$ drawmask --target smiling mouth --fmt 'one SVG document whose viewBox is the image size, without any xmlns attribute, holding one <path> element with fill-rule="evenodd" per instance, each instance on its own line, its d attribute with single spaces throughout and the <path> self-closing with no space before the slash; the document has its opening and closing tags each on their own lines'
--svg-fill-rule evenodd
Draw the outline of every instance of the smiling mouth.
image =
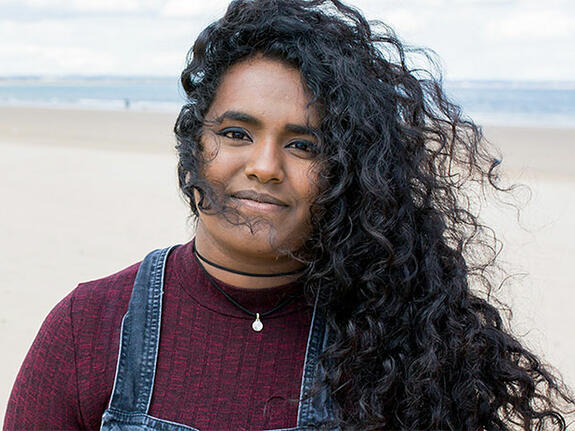
<svg viewBox="0 0 575 431">
<path fill-rule="evenodd" d="M 251 190 L 241 190 L 230 195 L 232 200 L 237 204 L 245 208 L 263 212 L 279 212 L 284 210 L 289 206 L 279 199 L 271 195 L 258 193 Z"/>
</svg>

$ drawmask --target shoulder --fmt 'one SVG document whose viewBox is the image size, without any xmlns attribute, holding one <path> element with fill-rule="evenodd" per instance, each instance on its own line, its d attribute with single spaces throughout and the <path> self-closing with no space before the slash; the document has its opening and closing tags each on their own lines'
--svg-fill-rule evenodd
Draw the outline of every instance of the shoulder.
<svg viewBox="0 0 575 431">
<path fill-rule="evenodd" d="M 70 307 L 72 318 L 84 321 L 96 317 L 110 317 L 119 313 L 123 316 L 127 310 L 133 286 L 142 262 L 142 260 L 115 273 L 99 279 L 80 283 L 69 295 Z M 170 258 L 171 264 L 167 266 L 166 273 L 175 269 L 172 258 Z"/>
<path fill-rule="evenodd" d="M 76 378 L 80 409 L 85 422 L 97 428 L 102 414 L 106 407 L 112 390 L 117 360 L 122 319 L 127 311 L 133 284 L 140 266 L 139 262 L 108 276 L 79 284 L 68 296 L 68 304 L 71 337 L 74 345 L 76 368 Z"/>
<path fill-rule="evenodd" d="M 90 429 L 99 427 L 99 420 L 106 406 L 113 383 L 121 320 L 127 309 L 132 286 L 140 264 L 136 263 L 110 276 L 80 284 L 54 307 L 44 321 L 24 362 L 14 385 L 6 416 L 7 430 L 25 423 L 23 428 L 34 429 Z"/>
<path fill-rule="evenodd" d="M 41 328 L 40 333 L 54 327 L 60 327 L 65 321 L 70 330 L 85 326 L 87 322 L 96 320 L 105 315 L 109 316 L 117 314 L 124 314 L 127 309 L 132 287 L 141 261 L 111 275 L 98 279 L 81 283 L 57 304 L 53 308 L 47 316 Z"/>
<path fill-rule="evenodd" d="M 76 328 L 82 328 L 90 324 L 97 325 L 100 330 L 105 329 L 108 322 L 114 322 L 121 323 L 121 319 L 127 311 L 133 286 L 142 262 L 142 260 L 115 273 L 99 279 L 80 283 L 65 299 L 69 304 L 69 308 L 72 321 Z M 177 252 L 171 254 L 166 270 L 166 274 L 176 271 L 180 264 L 179 260 L 172 258 Z"/>
<path fill-rule="evenodd" d="M 94 280 L 80 283 L 69 295 L 70 309 L 73 320 L 76 317 L 81 320 L 88 320 L 102 314 L 106 315 L 119 313 L 123 314 L 126 312 L 132 288 L 141 262 L 139 262 L 108 276 Z"/>
</svg>

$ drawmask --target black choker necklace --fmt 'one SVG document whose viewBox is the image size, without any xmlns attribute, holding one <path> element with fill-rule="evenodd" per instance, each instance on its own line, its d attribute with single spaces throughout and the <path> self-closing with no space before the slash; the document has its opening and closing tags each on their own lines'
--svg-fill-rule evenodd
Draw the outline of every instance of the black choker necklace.
<svg viewBox="0 0 575 431">
<path fill-rule="evenodd" d="M 279 310 L 295 300 L 297 296 L 295 295 L 290 295 L 276 306 L 270 310 L 260 313 L 250 311 L 223 290 L 214 279 L 207 271 L 199 260 L 202 259 L 195 248 L 195 243 L 193 246 L 194 255 L 196 256 L 199 265 L 212 285 L 227 299 L 238 308 L 247 314 L 256 318 L 252 323 L 252 329 L 257 332 L 259 332 L 263 329 L 263 325 L 261 318 L 265 317 Z M 235 273 L 237 271 L 230 271 Z"/>
<path fill-rule="evenodd" d="M 293 271 L 269 274 L 253 273 L 245 272 L 237 270 L 231 269 L 211 261 L 202 256 L 197 250 L 194 241 L 193 246 L 193 252 L 197 257 L 200 260 L 209 265 L 214 267 L 231 273 L 252 277 L 276 277 L 287 276 L 297 274 L 304 271 L 305 268 L 298 269 Z"/>
</svg>

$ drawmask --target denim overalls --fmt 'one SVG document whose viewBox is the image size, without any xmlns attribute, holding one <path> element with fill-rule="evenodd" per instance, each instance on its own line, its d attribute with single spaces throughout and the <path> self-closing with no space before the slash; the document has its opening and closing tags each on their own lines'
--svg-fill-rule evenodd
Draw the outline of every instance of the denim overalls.
<svg viewBox="0 0 575 431">
<path fill-rule="evenodd" d="M 129 430 L 198 431 L 194 428 L 148 415 L 154 383 L 159 342 L 162 308 L 162 301 L 165 267 L 168 255 L 174 247 L 153 251 L 144 259 L 139 268 L 133 288 L 127 312 L 122 321 L 121 336 L 115 381 L 108 409 L 103 413 L 101 431 Z M 313 429 L 319 423 L 332 417 L 330 405 L 323 392 L 312 398 L 304 396 L 313 384 L 318 357 L 327 339 L 325 321 L 318 311 L 317 300 L 314 309 L 308 339 L 301 386 L 297 420 L 297 427 L 284 429 L 290 431 Z"/>
</svg>

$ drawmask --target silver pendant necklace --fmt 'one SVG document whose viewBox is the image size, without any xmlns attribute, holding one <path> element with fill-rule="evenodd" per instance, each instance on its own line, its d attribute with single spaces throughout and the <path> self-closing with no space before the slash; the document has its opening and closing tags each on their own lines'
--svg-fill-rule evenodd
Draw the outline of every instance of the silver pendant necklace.
<svg viewBox="0 0 575 431">
<path fill-rule="evenodd" d="M 260 319 L 260 314 L 258 313 L 256 313 L 256 318 L 252 323 L 252 329 L 257 332 L 260 332 L 263 328 L 263 324 Z"/>
<path fill-rule="evenodd" d="M 198 254 L 194 243 L 193 249 L 194 255 L 199 265 L 212 285 L 230 302 L 245 313 L 256 318 L 251 325 L 252 329 L 256 332 L 261 332 L 264 326 L 261 318 L 265 317 L 279 310 L 295 300 L 297 296 L 290 295 L 272 309 L 262 313 L 250 311 L 238 302 L 221 288 L 204 267 L 201 261 Z"/>
</svg>

